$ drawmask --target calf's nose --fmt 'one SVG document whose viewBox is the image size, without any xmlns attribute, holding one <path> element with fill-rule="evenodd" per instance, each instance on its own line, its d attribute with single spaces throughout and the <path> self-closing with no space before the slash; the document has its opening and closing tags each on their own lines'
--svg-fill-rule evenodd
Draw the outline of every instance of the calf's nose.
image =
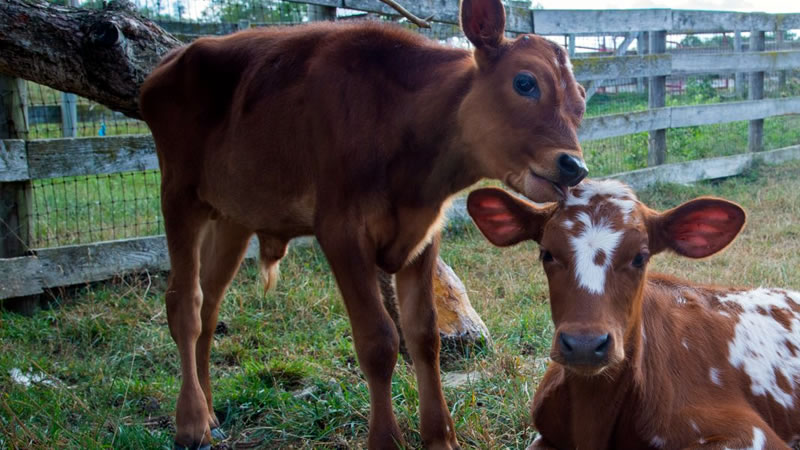
<svg viewBox="0 0 800 450">
<path fill-rule="evenodd" d="M 588 173 L 587 167 L 582 159 L 564 152 L 558 157 L 557 164 L 559 171 L 560 182 L 569 186 L 573 186 L 579 183 L 582 179 L 586 177 Z"/>
<path fill-rule="evenodd" d="M 602 365 L 606 363 L 611 340 L 608 333 L 600 335 L 572 335 L 562 332 L 559 336 L 558 340 L 559 344 L 559 350 L 566 363 L 575 365 L 596 366 Z"/>
</svg>

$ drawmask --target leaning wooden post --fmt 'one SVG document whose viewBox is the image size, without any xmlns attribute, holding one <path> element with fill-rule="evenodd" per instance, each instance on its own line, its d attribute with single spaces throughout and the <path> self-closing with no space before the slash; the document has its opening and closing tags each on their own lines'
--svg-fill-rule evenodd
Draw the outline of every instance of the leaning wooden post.
<svg viewBox="0 0 800 450">
<path fill-rule="evenodd" d="M 31 185 L 29 181 L 16 181 L 4 182 L 0 181 L 0 258 L 8 258 L 24 255 L 29 248 L 30 230 L 29 224 L 32 205 Z M 27 88 L 24 80 L 0 75 L 0 139 L 26 139 L 28 132 L 27 99 Z"/>
<path fill-rule="evenodd" d="M 658 130 L 651 130 L 649 134 L 648 166 L 654 166 L 663 164 L 666 160 L 666 129 L 660 129 Z M 649 79 L 649 109 L 662 108 L 665 106 L 666 94 L 666 76 L 651 76 Z M 650 54 L 661 54 L 666 53 L 666 31 L 651 31 L 649 34 L 649 48 Z"/>
<path fill-rule="evenodd" d="M 749 122 L 749 138 L 748 149 L 751 153 L 763 150 L 763 135 L 764 119 L 757 119 Z M 763 99 L 764 89 L 764 72 L 755 72 L 750 74 L 750 82 L 748 100 L 759 100 Z M 750 51 L 763 51 L 765 48 L 765 31 L 751 31 L 750 44 Z"/>
<path fill-rule="evenodd" d="M 741 72 L 735 72 L 735 93 L 738 98 L 743 98 L 745 95 L 745 74 Z M 741 35 L 741 31 L 736 30 L 734 36 L 734 52 L 743 52 L 743 43 Z"/>
</svg>

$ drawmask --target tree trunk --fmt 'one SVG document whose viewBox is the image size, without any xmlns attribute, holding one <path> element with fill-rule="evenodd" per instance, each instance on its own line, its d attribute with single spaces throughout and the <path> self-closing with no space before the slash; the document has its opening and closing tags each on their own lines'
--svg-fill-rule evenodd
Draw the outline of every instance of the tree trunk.
<svg viewBox="0 0 800 450">
<path fill-rule="evenodd" d="M 64 92 L 72 92 L 135 118 L 140 118 L 138 110 L 138 94 L 140 85 L 165 54 L 183 43 L 151 21 L 137 14 L 128 0 L 113 0 L 102 10 L 86 10 L 59 6 L 40 0 L 0 0 L 0 73 L 36 82 Z M 470 304 L 462 283 L 448 266 L 439 259 L 435 276 L 435 293 L 443 350 L 450 356 L 463 354 L 465 349 L 487 345 L 490 341 L 489 332 Z M 382 274 L 380 283 L 385 305 L 399 328 L 397 305 L 391 276 Z"/>
</svg>

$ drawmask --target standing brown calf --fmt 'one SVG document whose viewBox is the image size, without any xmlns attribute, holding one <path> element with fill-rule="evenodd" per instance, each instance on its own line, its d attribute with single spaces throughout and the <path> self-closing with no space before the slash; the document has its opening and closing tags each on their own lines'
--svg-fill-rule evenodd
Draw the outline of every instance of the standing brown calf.
<svg viewBox="0 0 800 450">
<path fill-rule="evenodd" d="M 640 203 L 630 189 L 617 181 L 587 181 L 572 189 L 561 204 L 541 209 L 495 188 L 471 192 L 467 208 L 488 239 L 497 245 L 509 245 L 528 238 L 540 243 L 542 263 L 549 281 L 552 316 L 556 328 L 551 353 L 552 360 L 533 398 L 533 422 L 541 434 L 530 449 L 680 449 L 684 448 L 733 449 L 789 449 L 785 443 L 800 441 L 800 292 L 764 288 L 750 289 L 699 285 L 664 275 L 646 273 L 650 256 L 668 249 L 688 258 L 704 258 L 724 249 L 743 228 L 746 213 L 736 204 L 715 198 L 699 198 L 659 214 Z"/>
<path fill-rule="evenodd" d="M 439 343 L 432 297 L 432 269 L 438 253 L 438 236 L 445 204 L 452 195 L 485 177 L 499 179 L 532 199 L 545 200 L 579 182 L 586 174 L 576 133 L 584 111 L 584 91 L 574 80 L 566 54 L 559 46 L 531 34 L 510 41 L 504 38 L 505 13 L 499 0 L 464 0 L 461 8 L 462 28 L 475 47 L 474 52 L 445 47 L 406 30 L 370 23 L 346 24 L 318 23 L 292 28 L 247 31 L 220 38 L 203 38 L 168 55 L 142 86 L 140 108 L 154 135 L 162 174 L 162 206 L 172 269 L 166 299 L 169 327 L 180 353 L 182 381 L 176 412 L 176 446 L 206 446 L 219 423 L 212 409 L 209 354 L 221 299 L 242 260 L 250 235 L 257 234 L 266 286 L 274 285 L 278 265 L 291 238 L 314 234 L 330 263 L 350 317 L 356 351 L 370 390 L 369 448 L 390 448 L 403 440 L 392 410 L 390 384 L 398 350 L 398 335 L 379 298 L 376 270 L 395 273 L 401 320 L 418 379 L 422 438 L 430 448 L 459 448 L 454 429 L 442 392 L 438 362 Z"/>
</svg>

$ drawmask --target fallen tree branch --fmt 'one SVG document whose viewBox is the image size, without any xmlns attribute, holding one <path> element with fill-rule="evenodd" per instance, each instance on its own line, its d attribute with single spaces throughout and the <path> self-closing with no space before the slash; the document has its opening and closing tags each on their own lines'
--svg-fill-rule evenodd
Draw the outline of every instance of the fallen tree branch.
<svg viewBox="0 0 800 450">
<path fill-rule="evenodd" d="M 0 4 L 0 73 L 32 81 L 91 99 L 134 118 L 138 118 L 138 90 L 145 78 L 167 52 L 182 43 L 155 24 L 132 11 L 131 3 L 112 1 L 102 10 L 89 10 L 59 6 L 44 1 L 4 0 Z"/>
</svg>

